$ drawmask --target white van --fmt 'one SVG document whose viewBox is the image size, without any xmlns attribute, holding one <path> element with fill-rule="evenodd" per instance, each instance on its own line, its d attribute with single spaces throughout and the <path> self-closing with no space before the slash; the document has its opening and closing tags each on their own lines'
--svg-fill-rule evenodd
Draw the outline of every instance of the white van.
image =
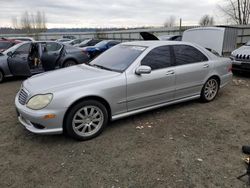
<svg viewBox="0 0 250 188">
<path fill-rule="evenodd" d="M 232 27 L 198 27 L 200 28 L 195 28 L 187 30 L 183 33 L 183 36 L 182 40 L 186 42 L 196 43 L 197 44 L 221 56 L 229 56 L 233 50 L 237 49 L 237 29 Z"/>
</svg>

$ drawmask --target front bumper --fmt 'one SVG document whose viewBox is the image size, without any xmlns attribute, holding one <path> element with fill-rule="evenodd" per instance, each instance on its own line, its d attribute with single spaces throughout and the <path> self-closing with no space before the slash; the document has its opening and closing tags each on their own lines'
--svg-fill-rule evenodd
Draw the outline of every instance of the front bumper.
<svg viewBox="0 0 250 188">
<path fill-rule="evenodd" d="M 232 66 L 232 70 L 236 71 L 249 72 L 250 72 L 250 62 L 240 61 L 238 61 L 234 60 Z"/>
<path fill-rule="evenodd" d="M 21 105 L 18 100 L 18 94 L 15 100 L 15 103 L 19 122 L 29 131 L 36 134 L 43 134 L 47 135 L 54 134 L 61 134 L 63 131 L 63 119 L 67 109 L 62 109 L 50 110 L 44 109 L 35 111 L 35 110 L 28 109 L 25 105 Z M 45 119 L 44 117 L 49 114 L 54 114 L 56 118 L 50 119 Z"/>
</svg>

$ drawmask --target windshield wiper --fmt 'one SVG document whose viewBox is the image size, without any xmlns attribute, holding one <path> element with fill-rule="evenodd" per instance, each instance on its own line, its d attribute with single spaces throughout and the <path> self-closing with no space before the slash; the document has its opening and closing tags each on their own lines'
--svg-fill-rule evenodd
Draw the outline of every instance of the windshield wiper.
<svg viewBox="0 0 250 188">
<path fill-rule="evenodd" d="M 101 65 L 94 64 L 93 66 L 92 64 L 92 66 L 100 68 L 105 70 L 114 71 L 114 70 Z"/>
</svg>

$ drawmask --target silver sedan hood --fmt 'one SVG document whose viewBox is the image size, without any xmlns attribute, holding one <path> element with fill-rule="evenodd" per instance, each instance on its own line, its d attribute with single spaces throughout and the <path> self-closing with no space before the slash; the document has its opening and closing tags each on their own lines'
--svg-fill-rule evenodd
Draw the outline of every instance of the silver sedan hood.
<svg viewBox="0 0 250 188">
<path fill-rule="evenodd" d="M 23 83 L 23 86 L 30 92 L 34 94 L 37 93 L 55 92 L 55 91 L 69 88 L 76 87 L 82 87 L 87 86 L 94 83 L 102 81 L 106 79 L 111 79 L 115 76 L 119 75 L 120 73 L 104 70 L 86 65 L 77 65 L 79 66 L 75 66 L 58 70 L 36 75 L 30 78 Z"/>
</svg>

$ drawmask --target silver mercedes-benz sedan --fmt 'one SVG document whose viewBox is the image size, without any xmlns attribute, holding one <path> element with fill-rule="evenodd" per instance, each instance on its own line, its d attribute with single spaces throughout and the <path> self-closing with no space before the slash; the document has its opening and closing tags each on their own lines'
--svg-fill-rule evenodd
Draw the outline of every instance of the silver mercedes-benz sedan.
<svg viewBox="0 0 250 188">
<path fill-rule="evenodd" d="M 203 102 L 210 102 L 215 98 L 219 90 L 231 81 L 232 75 L 231 69 L 232 65 L 230 59 L 218 57 L 201 47 L 193 44 L 181 42 L 159 41 L 142 41 L 140 42 L 130 42 L 120 44 L 104 53 L 95 59 L 88 65 L 80 65 L 34 76 L 23 82 L 22 86 L 16 97 L 15 102 L 19 120 L 24 127 L 33 133 L 42 134 L 53 134 L 66 133 L 72 137 L 79 140 L 87 140 L 98 136 L 109 122 L 115 120 L 132 115 L 161 107 L 172 104 L 200 98 Z"/>
</svg>

